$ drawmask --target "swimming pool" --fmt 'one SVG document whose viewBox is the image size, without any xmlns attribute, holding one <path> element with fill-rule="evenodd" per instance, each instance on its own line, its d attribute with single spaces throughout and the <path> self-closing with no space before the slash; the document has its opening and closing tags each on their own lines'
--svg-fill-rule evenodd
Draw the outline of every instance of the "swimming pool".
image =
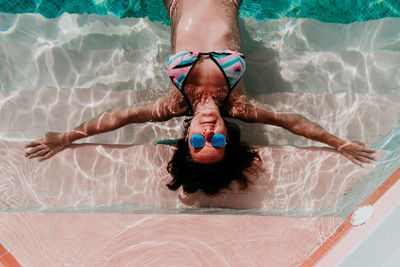
<svg viewBox="0 0 400 267">
<path fill-rule="evenodd" d="M 117 5 L 121 1 L 97 1 L 81 7 L 82 2 L 67 2 L 58 6 L 45 1 L 39 4 L 7 6 L 1 2 L 0 27 L 1 166 L 1 212 L 23 218 L 27 214 L 110 214 L 190 214 L 232 216 L 264 216 L 266 222 L 275 216 L 285 222 L 296 218 L 280 230 L 290 232 L 291 223 L 299 231 L 313 228 L 315 237 L 296 258 L 280 248 L 280 265 L 301 263 L 378 185 L 399 167 L 400 76 L 398 70 L 400 59 L 400 18 L 390 18 L 399 15 L 390 1 L 379 1 L 368 6 L 369 10 L 353 8 L 350 13 L 312 2 L 285 2 L 275 6 L 259 1 L 246 1 L 241 12 L 242 19 L 240 23 L 244 50 L 249 64 L 245 79 L 248 94 L 260 102 L 278 109 L 297 112 L 320 124 L 327 130 L 343 138 L 361 140 L 377 149 L 386 150 L 386 155 L 370 169 L 358 169 L 340 156 L 316 143 L 271 126 L 241 124 L 244 139 L 261 147 L 264 169 L 249 192 L 227 191 L 217 198 L 208 198 L 200 194 L 188 196 L 167 191 L 165 184 L 169 179 L 165 167 L 173 148 L 155 144 L 161 140 L 172 141 L 180 137 L 182 119 L 175 119 L 165 123 L 131 125 L 117 131 L 88 138 L 85 142 L 107 144 L 111 146 L 90 145 L 67 150 L 50 161 L 39 164 L 23 158 L 21 145 L 28 140 L 41 138 L 45 131 L 64 131 L 77 125 L 104 110 L 115 106 L 134 105 L 152 101 L 165 94 L 168 81 L 163 65 L 169 53 L 169 30 L 164 10 L 158 1 L 129 1 L 124 8 Z M 12 236 L 1 242 L 11 249 L 22 242 Z M 40 12 L 48 18 L 38 14 L 10 14 L 17 12 Z M 8 222 L 3 228 L 10 235 L 13 229 Z M 76 11 L 102 14 L 65 14 Z M 26 264 L 26 253 L 16 258 Z M 135 144 L 128 147 L 116 147 L 111 144 Z M 261 241 L 252 237 L 251 242 Z M 34 222 L 27 219 L 28 226 Z M 264 239 L 273 236 L 273 231 Z M 128 249 L 121 246 L 118 251 Z"/>
</svg>

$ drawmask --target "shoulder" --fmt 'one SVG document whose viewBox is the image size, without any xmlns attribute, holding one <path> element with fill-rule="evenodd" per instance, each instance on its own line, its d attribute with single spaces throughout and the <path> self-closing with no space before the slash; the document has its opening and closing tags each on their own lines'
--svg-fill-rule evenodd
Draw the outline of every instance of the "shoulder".
<svg viewBox="0 0 400 267">
<path fill-rule="evenodd" d="M 247 108 L 251 105 L 251 101 L 247 98 L 244 92 L 244 88 L 241 80 L 238 85 L 233 89 L 227 102 L 227 104 L 224 108 L 224 113 L 233 118 L 242 119 L 245 114 Z"/>
<path fill-rule="evenodd" d="M 160 104 L 162 108 L 168 110 L 172 117 L 188 115 L 189 109 L 189 108 L 184 97 L 172 82 L 170 82 L 167 96 L 163 98 L 160 102 Z"/>
<path fill-rule="evenodd" d="M 255 101 L 250 99 L 245 96 L 242 90 L 234 90 L 228 102 L 227 109 L 224 113 L 227 113 L 229 117 L 239 119 L 246 122 L 253 123 L 263 123 L 267 124 L 280 125 L 279 114 L 273 107 L 266 107 L 265 105 L 261 105 Z"/>
</svg>

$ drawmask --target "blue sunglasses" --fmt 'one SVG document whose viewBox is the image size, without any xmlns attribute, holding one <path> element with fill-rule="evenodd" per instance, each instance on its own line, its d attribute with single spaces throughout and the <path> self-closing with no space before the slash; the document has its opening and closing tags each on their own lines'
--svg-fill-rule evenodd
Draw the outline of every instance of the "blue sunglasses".
<svg viewBox="0 0 400 267">
<path fill-rule="evenodd" d="M 222 147 L 226 145 L 226 139 L 224 135 L 219 133 L 212 135 L 211 142 L 212 146 L 217 148 Z M 194 134 L 190 139 L 190 145 L 194 148 L 200 148 L 204 146 L 205 144 L 205 139 L 202 135 L 198 134 Z"/>
</svg>

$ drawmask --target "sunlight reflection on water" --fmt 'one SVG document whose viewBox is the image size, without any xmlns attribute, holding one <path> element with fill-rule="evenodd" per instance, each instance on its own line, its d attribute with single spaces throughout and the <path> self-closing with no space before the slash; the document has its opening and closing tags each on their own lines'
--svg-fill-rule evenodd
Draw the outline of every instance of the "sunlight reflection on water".
<svg viewBox="0 0 400 267">
<path fill-rule="evenodd" d="M 164 123 L 130 125 L 117 131 L 88 138 L 82 142 L 110 144 L 136 144 L 132 147 L 87 146 L 65 151 L 49 161 L 39 164 L 22 157 L 22 148 L 18 142 L 41 138 L 46 131 L 66 131 L 109 108 L 145 104 L 157 99 L 166 93 L 168 79 L 163 66 L 170 49 L 168 26 L 145 19 L 120 19 L 110 16 L 84 15 L 64 15 L 51 20 L 33 14 L 17 15 L 1 14 L 0 49 L 0 106 L 2 167 L 1 201 L 1 210 L 54 210 L 59 211 L 93 209 L 98 211 L 145 212 L 188 212 L 255 213 L 294 216 L 307 216 L 319 214 L 336 214 L 333 208 L 353 184 L 357 183 L 367 172 L 350 164 L 341 156 L 325 149 L 298 149 L 291 147 L 265 147 L 261 150 L 264 160 L 264 169 L 249 192 L 228 191 L 216 198 L 208 198 L 201 194 L 190 196 L 178 195 L 166 189 L 169 177 L 165 169 L 173 148 L 166 146 L 153 146 L 157 141 L 178 139 L 181 135 L 183 118 L 177 118 Z M 241 22 L 244 48 L 249 63 L 245 79 L 248 94 L 264 105 L 284 111 L 295 111 L 322 125 L 327 130 L 345 139 L 358 139 L 371 144 L 383 138 L 399 121 L 400 100 L 399 87 L 400 37 L 398 30 L 400 19 L 391 18 L 347 25 L 327 24 L 308 19 L 283 19 L 259 22 L 249 18 Z M 322 146 L 276 127 L 257 124 L 249 125 L 238 122 L 243 130 L 243 139 L 255 145 L 277 145 Z M 208 207 L 224 208 L 228 210 L 214 210 Z M 192 210 L 201 206 L 207 209 Z M 235 211 L 229 208 L 244 208 Z"/>
</svg>

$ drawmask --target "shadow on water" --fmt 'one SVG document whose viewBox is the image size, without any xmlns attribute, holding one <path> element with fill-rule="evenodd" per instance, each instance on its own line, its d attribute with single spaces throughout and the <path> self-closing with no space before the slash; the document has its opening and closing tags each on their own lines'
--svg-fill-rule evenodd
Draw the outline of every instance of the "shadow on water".
<svg viewBox="0 0 400 267">
<path fill-rule="evenodd" d="M 270 48 L 266 48 L 262 43 L 255 40 L 249 35 L 243 20 L 239 20 L 239 26 L 241 35 L 243 51 L 246 56 L 246 71 L 244 75 L 244 80 L 246 87 L 246 92 L 251 95 L 257 95 L 278 92 L 291 92 L 292 88 L 290 84 L 282 78 L 281 74 L 280 59 L 278 52 Z"/>
<path fill-rule="evenodd" d="M 248 97 L 257 99 L 258 96 L 279 92 L 292 92 L 293 90 L 290 83 L 284 80 L 281 75 L 280 59 L 279 54 L 276 50 L 270 48 L 266 48 L 262 43 L 253 39 L 250 35 L 247 29 L 244 21 L 240 18 L 239 23 L 243 51 L 246 57 L 246 71 L 243 77 L 246 93 Z M 265 145 L 270 144 L 263 124 L 255 123 L 247 123 L 237 120 L 232 120 L 241 127 L 242 135 L 242 140 L 247 142 L 252 145 Z"/>
</svg>

